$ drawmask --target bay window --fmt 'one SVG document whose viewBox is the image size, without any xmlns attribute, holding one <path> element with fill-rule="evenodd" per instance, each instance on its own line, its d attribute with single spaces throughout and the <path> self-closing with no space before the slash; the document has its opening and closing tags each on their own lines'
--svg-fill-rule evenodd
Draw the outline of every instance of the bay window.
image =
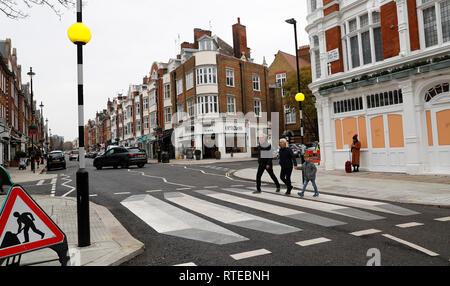
<svg viewBox="0 0 450 286">
<path fill-rule="evenodd" d="M 216 67 L 205 67 L 201 68 L 197 68 L 196 73 L 197 71 L 197 78 L 196 76 L 197 84 L 198 85 L 213 84 L 217 84 L 217 71 Z"/>
<path fill-rule="evenodd" d="M 197 114 L 202 115 L 200 114 L 218 113 L 218 108 L 219 110 L 218 103 L 218 96 L 214 95 L 210 95 L 212 96 L 201 96 L 197 97 Z"/>
</svg>

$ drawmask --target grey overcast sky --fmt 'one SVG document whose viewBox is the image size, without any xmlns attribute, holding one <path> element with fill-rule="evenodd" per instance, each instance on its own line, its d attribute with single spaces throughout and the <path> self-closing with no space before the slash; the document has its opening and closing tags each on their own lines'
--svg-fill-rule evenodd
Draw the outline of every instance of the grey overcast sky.
<svg viewBox="0 0 450 286">
<path fill-rule="evenodd" d="M 166 62 L 181 50 L 174 44 L 179 35 L 181 41 L 193 42 L 193 28 L 209 29 L 232 46 L 232 25 L 237 22 L 237 17 L 241 17 L 241 23 L 247 27 L 248 46 L 252 49 L 252 56 L 256 63 L 262 63 L 264 55 L 270 66 L 278 50 L 294 54 L 293 27 L 284 21 L 293 17 L 298 21 L 299 45 L 310 44 L 305 31 L 306 21 L 306 0 L 196 0 L 192 1 L 176 0 L 153 1 L 147 0 L 84 0 L 83 21 L 91 30 L 92 40 L 84 49 L 85 77 L 85 121 L 95 117 L 95 112 L 104 109 L 108 98 L 112 98 L 119 92 L 128 90 L 128 85 L 142 83 L 142 78 L 149 73 L 151 64 L 156 61 Z M 23 68 L 22 77 L 24 83 L 30 79 L 26 74 L 31 65 L 36 73 L 34 80 L 34 93 L 39 106 L 42 100 L 44 104 L 44 117 L 48 118 L 52 134 L 64 136 L 66 141 L 73 140 L 78 136 L 76 82 L 76 49 L 67 36 L 67 30 L 75 21 L 75 10 L 66 10 L 60 20 L 50 9 L 43 7 L 35 7 L 26 11 L 30 17 L 19 20 L 10 20 L 0 13 L 0 39 L 11 38 L 13 47 L 17 48 L 18 59 Z"/>
</svg>

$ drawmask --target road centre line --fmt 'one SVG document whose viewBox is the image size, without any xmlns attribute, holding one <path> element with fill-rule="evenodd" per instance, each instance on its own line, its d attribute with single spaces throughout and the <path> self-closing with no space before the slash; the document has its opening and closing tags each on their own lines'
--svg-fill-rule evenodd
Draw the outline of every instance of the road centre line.
<svg viewBox="0 0 450 286">
<path fill-rule="evenodd" d="M 166 178 L 157 176 L 146 175 L 144 172 L 130 171 L 132 170 L 128 169 L 128 172 L 132 173 L 136 173 L 140 174 L 145 177 L 161 179 L 164 181 L 162 182 L 172 185 L 174 185 L 182 187 L 190 188 L 194 188 L 194 186 L 187 185 L 181 184 L 176 183 L 168 182 Z"/>
<path fill-rule="evenodd" d="M 415 244 L 401 239 L 388 234 L 382 234 L 383 236 L 387 238 L 395 241 L 408 246 L 419 251 L 431 256 L 435 257 L 440 255 L 432 251 L 426 249 L 420 246 Z"/>
<path fill-rule="evenodd" d="M 434 220 L 442 222 L 450 221 L 450 215 L 449 217 L 437 218 Z"/>
<path fill-rule="evenodd" d="M 187 263 L 175 265 L 172 266 L 179 267 L 186 267 L 197 266 L 195 263 L 191 262 Z"/>
<path fill-rule="evenodd" d="M 114 195 L 128 195 L 132 193 L 130 192 L 121 192 L 117 193 L 114 193 Z"/>
</svg>

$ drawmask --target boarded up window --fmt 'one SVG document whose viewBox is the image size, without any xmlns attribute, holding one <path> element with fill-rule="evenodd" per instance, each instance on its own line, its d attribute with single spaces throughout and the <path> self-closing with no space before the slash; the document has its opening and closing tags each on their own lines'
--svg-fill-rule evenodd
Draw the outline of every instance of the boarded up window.
<svg viewBox="0 0 450 286">
<path fill-rule="evenodd" d="M 370 123 L 371 121 L 371 130 L 372 144 L 372 148 L 385 148 L 385 142 L 383 116 L 376 116 L 378 117 L 371 118 Z"/>
<path fill-rule="evenodd" d="M 335 125 L 336 149 L 338 150 L 342 150 L 343 148 L 342 128 L 341 120 L 335 120 Z"/>
<path fill-rule="evenodd" d="M 361 148 L 368 148 L 367 137 L 366 122 L 366 118 L 364 117 L 359 117 L 358 119 L 359 135 L 359 139 L 361 143 Z"/>
<path fill-rule="evenodd" d="M 403 126 L 402 119 L 402 115 L 401 115 L 392 114 L 388 115 L 389 136 L 390 146 L 392 148 L 403 148 L 404 146 Z"/>
<path fill-rule="evenodd" d="M 448 109 L 436 113 L 436 117 L 438 133 L 438 137 L 439 145 L 442 146 L 446 146 L 450 145 L 450 109 Z"/>
<path fill-rule="evenodd" d="M 427 128 L 428 136 L 428 144 L 429 146 L 433 146 L 434 144 L 433 139 L 432 128 L 431 113 L 430 111 L 426 111 Z"/>
<path fill-rule="evenodd" d="M 347 118 L 343 120 L 343 131 L 344 141 L 344 145 L 348 145 L 349 149 L 353 142 L 353 136 L 358 133 L 357 126 L 357 122 L 356 118 Z"/>
</svg>

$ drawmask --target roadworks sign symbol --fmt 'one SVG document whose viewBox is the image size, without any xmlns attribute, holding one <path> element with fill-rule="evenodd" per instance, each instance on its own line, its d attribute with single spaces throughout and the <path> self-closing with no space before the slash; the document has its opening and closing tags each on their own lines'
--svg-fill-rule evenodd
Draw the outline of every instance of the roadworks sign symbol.
<svg viewBox="0 0 450 286">
<path fill-rule="evenodd" d="M 37 204 L 27 193 L 21 186 L 13 186 L 10 190 L 7 196 L 0 213 L 0 258 L 4 258 L 17 255 L 63 243 L 65 239 L 65 235 L 51 219 Z"/>
</svg>

